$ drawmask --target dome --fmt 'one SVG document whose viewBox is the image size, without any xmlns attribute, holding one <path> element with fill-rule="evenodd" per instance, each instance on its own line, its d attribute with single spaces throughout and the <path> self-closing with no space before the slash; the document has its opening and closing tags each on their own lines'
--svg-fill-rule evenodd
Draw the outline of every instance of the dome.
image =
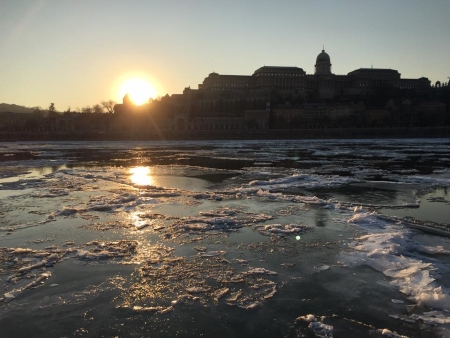
<svg viewBox="0 0 450 338">
<path fill-rule="evenodd" d="M 328 54 L 323 50 L 322 51 L 317 57 L 316 62 L 316 63 L 323 62 L 331 63 L 330 62 L 330 58 Z"/>
<path fill-rule="evenodd" d="M 325 52 L 324 47 L 322 51 L 316 58 L 315 71 L 315 75 L 328 75 L 332 74 L 331 71 L 331 67 L 330 56 Z"/>
<path fill-rule="evenodd" d="M 133 104 L 133 101 L 132 101 L 130 96 L 129 93 L 126 93 L 124 97 L 123 98 L 123 103 L 124 105 L 128 105 Z"/>
</svg>

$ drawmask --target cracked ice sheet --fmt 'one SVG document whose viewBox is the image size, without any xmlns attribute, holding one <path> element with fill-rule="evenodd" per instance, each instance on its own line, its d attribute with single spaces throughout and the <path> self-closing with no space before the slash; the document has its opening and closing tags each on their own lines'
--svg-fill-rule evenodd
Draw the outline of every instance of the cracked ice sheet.
<svg viewBox="0 0 450 338">
<path fill-rule="evenodd" d="M 143 311 L 161 314 L 174 310 L 182 304 L 198 302 L 204 306 L 209 306 L 213 303 L 221 303 L 231 306 L 235 306 L 245 309 L 253 309 L 260 306 L 277 293 L 277 273 L 263 268 L 249 268 L 243 271 L 241 265 L 227 261 L 218 256 L 226 255 L 226 252 L 212 252 L 208 256 L 203 253 L 188 259 L 184 257 L 175 256 L 171 248 L 160 246 L 156 250 L 152 250 L 155 254 L 140 265 L 139 274 L 139 280 L 124 291 L 122 295 L 122 306 L 130 308 L 136 311 Z"/>
</svg>

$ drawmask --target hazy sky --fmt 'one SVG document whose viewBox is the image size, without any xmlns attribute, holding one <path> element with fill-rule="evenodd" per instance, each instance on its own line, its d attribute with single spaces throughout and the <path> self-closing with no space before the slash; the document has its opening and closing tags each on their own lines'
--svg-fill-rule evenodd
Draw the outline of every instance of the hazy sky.
<svg viewBox="0 0 450 338">
<path fill-rule="evenodd" d="M 0 102 L 47 108 L 52 101 L 58 110 L 92 105 L 108 99 L 119 101 L 119 84 L 133 76 L 142 76 L 153 82 L 159 95 L 181 93 L 185 87 L 196 88 L 209 73 L 250 75 L 258 68 L 265 65 L 296 66 L 303 68 L 307 74 L 313 73 L 315 61 L 323 46 L 331 58 L 333 74 L 344 74 L 362 67 L 389 68 L 398 70 L 404 78 L 428 77 L 433 83 L 438 80 L 446 82 L 450 72 L 450 0 L 254 0 L 154 0 L 0 0 Z"/>
</svg>

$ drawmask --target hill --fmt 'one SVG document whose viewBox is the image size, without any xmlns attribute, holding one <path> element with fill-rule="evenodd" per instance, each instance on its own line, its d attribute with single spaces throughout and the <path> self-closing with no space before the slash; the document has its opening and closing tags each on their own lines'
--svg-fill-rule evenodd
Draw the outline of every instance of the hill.
<svg viewBox="0 0 450 338">
<path fill-rule="evenodd" d="M 27 107 L 14 104 L 0 103 L 0 112 L 4 112 L 23 113 L 31 113 L 35 110 L 33 108 L 29 108 Z"/>
</svg>

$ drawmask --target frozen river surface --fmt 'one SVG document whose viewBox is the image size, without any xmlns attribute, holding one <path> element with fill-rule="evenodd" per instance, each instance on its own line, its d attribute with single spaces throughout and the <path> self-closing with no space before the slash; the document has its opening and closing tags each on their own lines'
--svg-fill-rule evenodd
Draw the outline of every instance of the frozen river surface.
<svg viewBox="0 0 450 338">
<path fill-rule="evenodd" d="M 138 142 L 110 142 L 0 143 L 0 337 L 391 337 L 450 337 L 450 139 L 445 139 L 413 140 Z"/>
</svg>

